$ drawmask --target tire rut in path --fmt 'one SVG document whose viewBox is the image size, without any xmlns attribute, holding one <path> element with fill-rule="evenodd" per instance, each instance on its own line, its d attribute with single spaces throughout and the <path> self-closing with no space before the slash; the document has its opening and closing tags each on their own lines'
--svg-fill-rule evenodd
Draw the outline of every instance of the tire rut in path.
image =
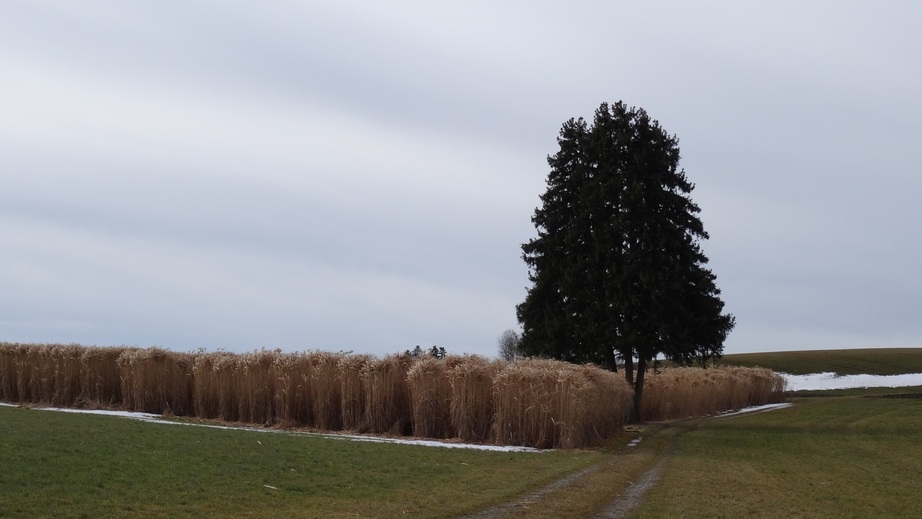
<svg viewBox="0 0 922 519">
<path fill-rule="evenodd" d="M 623 519 L 632 510 L 641 504 L 644 495 L 658 480 L 662 472 L 666 461 L 665 457 L 661 457 L 654 466 L 647 470 L 639 480 L 628 487 L 624 494 L 619 496 L 603 511 L 595 516 L 594 519 Z"/>
<path fill-rule="evenodd" d="M 528 506 L 537 502 L 544 496 L 558 491 L 572 484 L 578 480 L 602 469 L 602 467 L 608 463 L 604 461 L 580 471 L 571 474 L 553 482 L 540 489 L 525 495 L 512 502 L 502 503 L 482 511 L 462 517 L 461 519 L 494 519 L 500 517 L 506 512 L 519 508 Z"/>
<path fill-rule="evenodd" d="M 603 510 L 592 517 L 592 519 L 623 519 L 632 510 L 642 504 L 643 495 L 657 483 L 669 458 L 678 451 L 679 439 L 698 426 L 692 425 L 685 425 L 674 428 L 666 448 L 656 454 L 650 466 L 636 482 L 627 487 L 624 493 L 618 496 Z M 461 519 L 495 519 L 501 517 L 507 512 L 536 503 L 544 496 L 558 491 L 567 487 L 582 478 L 604 469 L 609 463 L 604 461 L 597 464 L 562 478 L 534 492 L 525 495 L 514 501 L 500 504 L 477 513 L 462 517 Z"/>
<path fill-rule="evenodd" d="M 593 519 L 624 519 L 630 511 L 642 504 L 642 500 L 645 493 L 657 483 L 669 458 L 677 452 L 680 438 L 695 428 L 695 426 L 684 425 L 675 428 L 675 432 L 669 440 L 669 445 L 665 452 L 659 453 L 650 468 L 646 470 L 638 481 L 627 488 L 624 494 L 620 495 L 601 512 L 593 517 Z"/>
</svg>

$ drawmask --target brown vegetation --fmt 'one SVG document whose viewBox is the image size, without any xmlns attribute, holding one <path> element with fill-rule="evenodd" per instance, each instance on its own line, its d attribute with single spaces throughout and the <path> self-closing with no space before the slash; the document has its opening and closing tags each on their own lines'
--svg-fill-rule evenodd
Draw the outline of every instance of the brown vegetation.
<svg viewBox="0 0 922 519">
<path fill-rule="evenodd" d="M 592 444 L 608 436 L 623 424 L 633 394 L 629 386 L 620 374 L 589 367 L 548 360 L 526 360 L 507 364 L 495 377 L 493 388 L 495 407 L 494 438 L 504 444 L 568 448 Z"/>
<path fill-rule="evenodd" d="M 407 377 L 410 392 L 413 430 L 413 436 L 437 438 L 451 438 L 456 436 L 452 430 L 451 423 L 450 405 L 452 396 L 451 383 L 447 375 L 448 366 L 451 361 L 444 360 L 429 356 L 422 358 L 415 362 L 408 372 Z"/>
<path fill-rule="evenodd" d="M 779 402 L 783 399 L 785 381 L 782 376 L 765 368 L 727 367 L 707 368 L 670 368 L 648 375 L 644 390 L 644 400 L 640 417 L 645 421 L 658 421 L 710 415 L 729 410 L 736 410 L 750 406 Z"/>
<path fill-rule="evenodd" d="M 381 359 L 375 359 L 365 364 L 361 373 L 366 402 L 365 424 L 367 428 L 365 432 L 408 435 L 412 432 L 409 387 L 407 379 L 408 372 L 415 359 L 408 356 L 392 356 Z"/>
<path fill-rule="evenodd" d="M 210 352 L 182 353 L 156 348 L 102 348 L 71 345 L 31 345 L 0 343 L 0 401 L 68 407 L 108 407 L 272 426 L 293 426 L 474 441 L 542 447 L 571 448 L 595 444 L 621 429 L 631 404 L 632 392 L 622 375 L 594 367 L 547 360 L 495 361 L 476 356 L 419 357 L 396 355 L 379 359 L 372 356 L 322 352 L 292 353 L 264 350 L 248 353 Z M 708 369 L 676 368 L 649 375 L 645 391 L 643 419 L 649 421 L 697 416 L 780 400 L 783 393 L 783 379 L 769 370 L 754 368 L 724 368 Z"/>
<path fill-rule="evenodd" d="M 362 380 L 362 374 L 365 366 L 375 359 L 370 355 L 344 355 L 339 359 L 338 368 L 338 373 L 341 389 L 341 408 L 343 429 L 356 431 L 368 429 L 365 424 L 366 402 L 366 396 Z"/>
<path fill-rule="evenodd" d="M 191 415 L 193 411 L 193 362 L 194 358 L 192 354 L 175 352 L 158 348 L 147 349 L 127 349 L 119 355 L 116 362 L 121 374 L 123 404 L 132 410 L 157 414 Z M 64 401 L 54 405 L 69 405 Z"/>
<path fill-rule="evenodd" d="M 476 356 L 467 356 L 455 361 L 455 365 L 446 371 L 451 389 L 451 399 L 449 406 L 451 429 L 463 441 L 483 442 L 489 440 L 494 416 L 494 405 L 493 388 L 494 380 L 503 363 L 499 361 L 492 361 Z"/>
</svg>

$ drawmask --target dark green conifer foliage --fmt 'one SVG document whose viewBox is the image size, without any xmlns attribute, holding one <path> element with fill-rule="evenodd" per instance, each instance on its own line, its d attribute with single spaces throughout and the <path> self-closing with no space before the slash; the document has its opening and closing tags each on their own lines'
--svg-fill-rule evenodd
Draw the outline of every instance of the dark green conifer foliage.
<svg viewBox="0 0 922 519">
<path fill-rule="evenodd" d="M 547 159 L 550 166 L 546 190 L 532 219 L 539 236 L 521 246 L 533 285 L 516 311 L 523 330 L 520 347 L 525 354 L 578 362 L 594 362 L 615 370 L 623 362 L 626 379 L 635 387 L 635 412 L 639 411 L 646 368 L 660 354 L 684 364 L 720 356 L 725 338 L 736 323 L 732 315 L 725 314 L 714 274 L 704 267 L 708 261 L 699 244 L 708 237 L 698 216 L 700 208 L 689 198 L 694 186 L 679 167 L 678 140 L 664 131 L 643 109 L 629 108 L 620 101 L 612 106 L 602 103 L 589 126 L 582 118 L 565 122 L 558 137 L 559 151 Z"/>
</svg>

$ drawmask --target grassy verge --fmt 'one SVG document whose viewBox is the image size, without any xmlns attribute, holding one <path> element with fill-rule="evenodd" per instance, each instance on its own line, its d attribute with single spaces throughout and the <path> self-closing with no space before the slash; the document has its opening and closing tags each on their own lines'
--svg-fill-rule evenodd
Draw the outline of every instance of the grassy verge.
<svg viewBox="0 0 922 519">
<path fill-rule="evenodd" d="M 922 348 L 892 348 L 888 349 L 822 350 L 740 354 L 730 354 L 722 357 L 720 364 L 753 367 L 757 366 L 791 374 L 804 374 L 824 372 L 834 372 L 840 375 L 860 374 L 889 375 L 912 373 L 922 373 Z"/>
<path fill-rule="evenodd" d="M 631 515 L 638 518 L 683 517 L 791 517 L 810 518 L 843 517 L 922 517 L 922 481 L 918 477 L 922 464 L 922 400 L 885 398 L 880 395 L 817 398 L 796 398 L 794 407 L 757 415 L 689 422 L 677 426 L 688 430 L 679 440 L 662 479 L 644 499 L 644 504 Z"/>
<path fill-rule="evenodd" d="M 456 517 L 502 502 L 607 458 L 604 453 L 580 450 L 536 453 L 509 453 L 351 442 L 292 435 L 145 423 L 113 417 L 59 413 L 0 406 L 0 517 L 401 517 Z"/>
</svg>

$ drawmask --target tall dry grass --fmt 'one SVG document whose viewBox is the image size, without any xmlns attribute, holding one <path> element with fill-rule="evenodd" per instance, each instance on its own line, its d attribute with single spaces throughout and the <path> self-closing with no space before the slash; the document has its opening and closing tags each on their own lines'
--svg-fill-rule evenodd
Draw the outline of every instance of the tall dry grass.
<svg viewBox="0 0 922 519">
<path fill-rule="evenodd" d="M 499 361 L 493 361 L 477 356 L 465 356 L 455 362 L 446 372 L 451 389 L 451 397 L 449 409 L 452 430 L 464 441 L 485 442 L 489 440 L 494 414 L 493 380 L 503 364 Z"/>
<path fill-rule="evenodd" d="M 19 360 L 20 372 L 17 386 L 25 401 L 55 406 L 68 406 L 73 404 L 77 392 L 79 357 L 78 350 L 72 345 L 54 345 L 50 347 L 28 350 Z"/>
<path fill-rule="evenodd" d="M 634 391 L 621 374 L 617 374 L 590 366 L 581 366 L 580 371 L 587 385 L 581 388 L 582 392 L 581 401 L 589 403 L 585 406 L 584 415 L 579 422 L 581 428 L 573 432 L 570 440 L 563 443 L 567 445 L 578 446 L 595 444 L 619 431 L 627 419 L 633 403 Z"/>
<path fill-rule="evenodd" d="M 452 430 L 451 423 L 450 405 L 452 394 L 451 383 L 446 374 L 449 362 L 444 359 L 440 359 L 430 356 L 426 356 L 414 362 L 407 374 L 407 379 L 411 403 L 413 436 L 436 438 L 449 438 L 456 437 Z"/>
<path fill-rule="evenodd" d="M 390 355 L 380 359 L 376 359 L 364 365 L 361 374 L 366 402 L 365 424 L 366 432 L 405 435 L 412 434 L 412 414 L 407 376 L 414 359 L 404 355 Z"/>
<path fill-rule="evenodd" d="M 18 373 L 18 363 L 19 351 L 22 347 L 21 345 L 8 343 L 0 343 L 0 401 L 11 402 L 17 402 L 21 401 L 17 385 Z"/>
<path fill-rule="evenodd" d="M 239 413 L 241 402 L 241 360 L 239 356 L 234 354 L 220 356 L 216 361 L 214 367 L 214 375 L 217 385 L 219 418 L 226 421 L 240 421 Z"/>
<path fill-rule="evenodd" d="M 645 421 L 659 421 L 710 415 L 725 411 L 737 410 L 747 407 L 779 402 L 784 398 L 784 380 L 782 376 L 768 369 L 739 367 L 717 367 L 708 369 L 696 368 L 670 368 L 647 375 L 640 417 Z"/>
<path fill-rule="evenodd" d="M 127 348 L 90 347 L 85 349 L 81 356 L 81 377 L 82 387 L 78 405 L 90 407 L 110 407 L 119 405 L 123 400 L 122 396 L 121 375 L 118 365 L 118 358 Z"/>
<path fill-rule="evenodd" d="M 130 349 L 121 353 L 117 359 L 117 364 L 121 372 L 123 404 L 130 410 L 158 414 L 173 414 L 179 416 L 192 415 L 194 411 L 194 399 L 193 372 L 194 358 L 192 354 L 174 352 L 158 348 Z"/>
<path fill-rule="evenodd" d="M 49 356 L 49 360 L 51 371 L 47 388 L 48 393 L 44 401 L 50 401 L 53 406 L 72 406 L 81 394 L 81 358 L 83 351 L 81 347 L 71 344 L 56 347 Z"/>
<path fill-rule="evenodd" d="M 29 391 L 29 377 L 31 370 L 28 361 L 30 349 L 37 353 L 37 349 L 33 346 L 15 343 L 0 343 L 0 381 L 0 398 L 7 402 L 19 402 L 26 403 L 32 401 Z M 37 357 L 33 353 L 33 358 Z"/>
<path fill-rule="evenodd" d="M 218 371 L 215 365 L 222 365 L 226 362 L 222 358 L 232 355 L 226 352 L 221 351 L 212 353 L 199 352 L 194 358 L 193 365 L 193 379 L 194 383 L 193 402 L 196 417 L 208 419 L 215 419 L 221 417 L 220 389 L 221 385 L 218 380 Z"/>
<path fill-rule="evenodd" d="M 351 431 L 369 430 L 366 420 L 367 398 L 362 374 L 366 366 L 375 360 L 371 355 L 343 355 L 339 360 L 337 368 L 341 389 L 341 417 L 343 429 Z"/>
<path fill-rule="evenodd" d="M 311 370 L 308 381 L 310 387 L 314 427 L 324 430 L 341 430 L 343 426 L 343 385 L 340 375 L 340 361 L 344 354 L 318 351 L 310 353 Z"/>
<path fill-rule="evenodd" d="M 319 352 L 296 353 L 262 350 L 242 354 L 215 352 L 180 353 L 156 348 L 89 348 L 73 345 L 31 345 L 0 343 L 0 401 L 49 405 L 110 407 L 272 426 L 291 426 L 417 436 L 542 447 L 568 448 L 591 445 L 619 431 L 628 413 L 633 393 L 621 375 L 592 367 L 547 360 L 495 361 L 476 356 L 423 357 L 389 356 L 381 359 L 366 355 Z M 652 421 L 699 416 L 783 399 L 784 379 L 769 370 L 745 368 L 680 368 L 647 375 L 642 419 Z"/>
<path fill-rule="evenodd" d="M 507 364 L 495 377 L 493 387 L 495 407 L 493 433 L 496 443 L 534 446 L 542 448 L 558 447 L 568 448 L 593 444 L 623 425 L 632 393 L 625 379 L 617 374 L 592 367 L 575 365 L 551 360 L 527 360 Z"/>
<path fill-rule="evenodd" d="M 243 354 L 238 357 L 237 369 L 238 399 L 238 420 L 242 422 L 269 425 L 275 423 L 276 417 L 275 402 L 276 386 L 276 360 L 280 352 L 276 351 L 261 350 L 254 352 Z"/>
<path fill-rule="evenodd" d="M 277 421 L 284 425 L 298 425 L 313 426 L 313 407 L 311 403 L 310 379 L 312 367 L 309 357 L 302 353 L 282 353 L 275 359 L 275 368 L 277 377 L 275 398 L 276 402 Z"/>
<path fill-rule="evenodd" d="M 43 347 L 14 343 L 1 343 L 0 348 L 0 374 L 3 378 L 0 382 L 0 393 L 7 402 L 35 403 L 42 402 L 40 383 L 43 373 L 47 375 L 50 371 L 47 367 L 50 356 L 50 347 Z"/>
<path fill-rule="evenodd" d="M 121 401 L 120 388 L 120 375 L 114 360 L 123 352 L 124 348 L 88 348 L 76 345 L 51 345 L 45 346 L 5 343 L 0 343 L 0 401 L 36 403 L 55 406 L 80 407 L 89 405 L 106 406 Z"/>
</svg>

